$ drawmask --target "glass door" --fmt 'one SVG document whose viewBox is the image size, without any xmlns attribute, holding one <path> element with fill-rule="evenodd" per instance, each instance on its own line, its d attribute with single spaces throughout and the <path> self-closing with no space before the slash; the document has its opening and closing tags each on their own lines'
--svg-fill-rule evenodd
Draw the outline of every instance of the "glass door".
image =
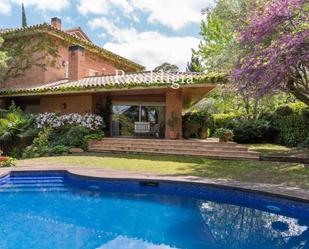
<svg viewBox="0 0 309 249">
<path fill-rule="evenodd" d="M 135 122 L 146 122 L 150 124 L 150 132 L 142 136 L 150 137 L 163 138 L 165 129 L 165 108 L 163 104 L 152 104 L 148 103 L 140 104 L 141 103 L 135 104 L 120 104 L 113 104 L 112 107 L 113 116 L 112 117 L 112 136 L 117 137 L 131 137 L 137 135 L 142 135 L 134 133 L 134 126 Z"/>
<path fill-rule="evenodd" d="M 137 105 L 113 105 L 112 110 L 113 115 L 112 120 L 112 136 L 122 136 L 129 137 L 134 135 L 134 123 L 139 121 L 139 106 Z"/>
</svg>

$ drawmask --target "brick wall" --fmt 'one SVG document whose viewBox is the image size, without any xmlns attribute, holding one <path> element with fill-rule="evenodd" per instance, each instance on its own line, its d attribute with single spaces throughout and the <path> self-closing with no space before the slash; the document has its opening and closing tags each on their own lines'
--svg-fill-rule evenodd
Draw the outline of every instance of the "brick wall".
<svg viewBox="0 0 309 249">
<path fill-rule="evenodd" d="M 69 59 L 69 53 L 68 49 L 70 44 L 66 44 L 62 45 L 58 45 L 58 52 L 59 56 L 56 60 L 56 63 L 52 66 L 47 66 L 45 71 L 41 66 L 33 66 L 25 71 L 24 74 L 15 78 L 10 78 L 4 82 L 3 86 L 7 88 L 16 87 L 24 87 L 35 86 L 49 83 L 61 80 L 66 78 L 68 69 L 67 70 Z M 108 74 L 114 74 L 116 69 L 124 69 L 122 68 L 117 68 L 113 62 L 109 61 L 102 57 L 96 54 L 89 51 L 85 50 L 85 76 L 88 77 L 90 69 L 97 71 L 99 75 Z M 50 57 L 44 61 L 38 63 L 41 64 L 45 63 L 53 58 Z M 41 55 L 41 52 L 33 55 L 34 59 Z M 55 39 L 55 45 L 57 42 L 57 38 L 52 38 Z"/>
<path fill-rule="evenodd" d="M 93 103 L 92 96 L 87 94 L 87 95 L 62 96 L 54 96 L 42 97 L 40 101 L 40 111 L 41 113 L 46 112 L 58 112 L 62 114 L 78 113 L 81 114 L 92 113 Z"/>
</svg>

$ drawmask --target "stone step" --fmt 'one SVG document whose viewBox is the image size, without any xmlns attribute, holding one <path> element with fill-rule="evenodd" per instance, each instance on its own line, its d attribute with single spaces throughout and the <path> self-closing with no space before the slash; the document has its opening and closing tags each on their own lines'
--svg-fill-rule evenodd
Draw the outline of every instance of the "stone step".
<svg viewBox="0 0 309 249">
<path fill-rule="evenodd" d="M 168 145 L 152 144 L 154 145 L 146 144 L 135 144 L 137 143 L 129 144 L 121 144 L 112 143 L 114 144 L 105 143 L 107 144 L 101 143 L 103 144 L 94 144 L 90 146 L 90 148 L 97 149 L 107 149 L 111 147 L 116 148 L 120 148 L 118 149 L 124 150 L 132 148 L 144 150 L 142 149 L 155 149 L 162 150 L 162 149 L 166 150 L 170 149 L 175 150 L 175 149 L 180 150 L 184 150 L 195 151 L 197 150 L 202 151 L 221 151 L 242 152 L 246 152 L 249 150 L 245 147 L 235 147 L 237 146 L 229 147 L 223 147 L 219 145 L 213 146 L 185 146 L 176 144 L 174 145 Z"/>
<path fill-rule="evenodd" d="M 181 153 L 192 154 L 196 153 L 199 154 L 220 154 L 235 155 L 233 154 L 242 155 L 251 155 L 255 156 L 260 154 L 257 152 L 240 151 L 220 150 L 199 150 L 197 147 L 196 149 L 190 148 L 181 148 L 183 149 L 172 148 L 168 149 L 164 147 L 158 148 L 137 148 L 133 146 L 129 147 L 113 146 L 106 146 L 102 147 L 90 147 L 90 150 L 98 150 L 106 151 L 110 150 L 117 151 L 131 151 L 142 152 L 146 151 L 159 152 L 168 152 L 172 154 L 177 152 Z"/>
<path fill-rule="evenodd" d="M 185 140 L 153 140 L 141 139 L 137 140 L 133 139 L 121 140 L 122 139 L 116 140 L 102 139 L 104 140 L 99 141 L 95 141 L 91 140 L 90 145 L 105 144 L 114 145 L 112 144 L 135 145 L 158 145 L 163 146 L 167 145 L 176 146 L 206 146 L 211 147 L 215 146 L 226 147 L 241 147 L 245 148 L 247 147 L 240 146 L 236 143 L 232 142 L 225 143 L 215 142 L 204 142 Z"/>
<path fill-rule="evenodd" d="M 152 154 L 171 155 L 177 155 L 192 156 L 196 156 L 209 158 L 214 159 L 226 159 L 247 160 L 259 160 L 259 154 L 249 152 L 247 153 L 227 153 L 223 151 L 221 152 L 202 152 L 194 151 L 196 152 L 181 151 L 173 150 L 175 151 L 167 150 L 159 150 L 161 151 L 148 149 L 146 150 L 137 150 L 133 149 L 127 150 L 123 150 L 123 151 L 116 148 L 110 148 L 108 149 L 103 149 L 105 150 L 97 149 L 89 149 L 90 152 L 100 152 L 98 153 L 107 152 L 111 152 L 132 153 Z"/>
</svg>

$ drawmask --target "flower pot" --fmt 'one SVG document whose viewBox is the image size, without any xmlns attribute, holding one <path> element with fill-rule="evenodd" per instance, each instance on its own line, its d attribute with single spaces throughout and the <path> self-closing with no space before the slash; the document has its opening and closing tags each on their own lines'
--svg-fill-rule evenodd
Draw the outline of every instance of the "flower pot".
<svg viewBox="0 0 309 249">
<path fill-rule="evenodd" d="M 176 131 L 169 131 L 169 138 L 172 139 L 177 139 L 178 135 L 178 132 Z"/>
<path fill-rule="evenodd" d="M 207 137 L 207 132 L 201 131 L 203 132 L 199 132 L 199 138 L 202 139 L 206 139 Z"/>
<path fill-rule="evenodd" d="M 9 160 L 9 157 L 7 157 L 1 156 L 0 158 L 0 162 L 5 162 Z"/>
</svg>

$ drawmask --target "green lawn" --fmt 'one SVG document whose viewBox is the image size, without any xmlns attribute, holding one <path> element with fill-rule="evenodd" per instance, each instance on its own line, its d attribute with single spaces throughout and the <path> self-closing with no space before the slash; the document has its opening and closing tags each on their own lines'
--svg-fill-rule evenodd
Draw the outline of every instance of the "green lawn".
<svg viewBox="0 0 309 249">
<path fill-rule="evenodd" d="M 260 152 L 264 154 L 286 154 L 290 153 L 295 149 L 287 147 L 282 145 L 270 144 L 248 144 L 246 145 L 249 149 L 250 150 Z"/>
<path fill-rule="evenodd" d="M 18 166 L 26 165 L 54 165 L 79 167 L 98 168 L 147 172 L 160 174 L 179 175 L 189 175 L 225 179 L 232 179 L 241 181 L 265 183 L 284 183 L 290 186 L 298 186 L 304 188 L 309 189 L 309 167 L 305 168 L 303 164 L 254 161 L 213 160 L 200 158 L 180 156 L 166 156 L 144 155 L 108 154 L 84 154 L 80 155 L 64 156 L 31 159 L 18 161 Z"/>
</svg>

